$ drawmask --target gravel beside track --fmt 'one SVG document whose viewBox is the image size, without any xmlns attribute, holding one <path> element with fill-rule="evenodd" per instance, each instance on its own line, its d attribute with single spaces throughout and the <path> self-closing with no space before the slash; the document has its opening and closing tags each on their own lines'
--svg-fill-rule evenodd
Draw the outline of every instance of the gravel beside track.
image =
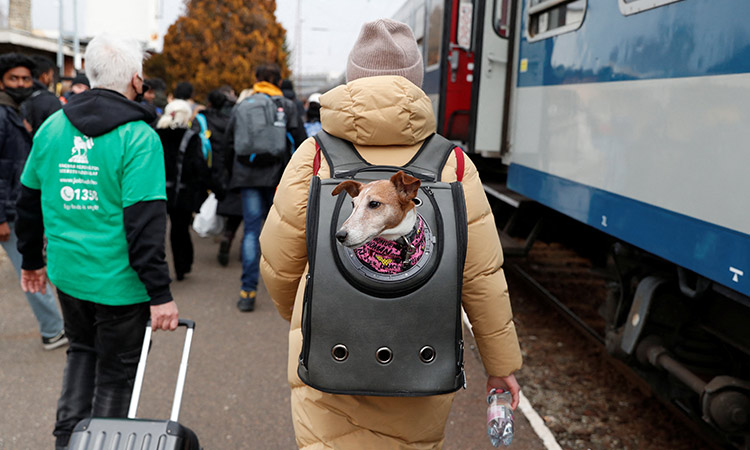
<svg viewBox="0 0 750 450">
<path fill-rule="evenodd" d="M 587 260 L 558 245 L 537 242 L 528 258 L 506 259 L 506 268 L 514 314 L 524 358 L 524 366 L 518 375 L 524 393 L 550 429 L 563 449 L 602 449 L 642 450 L 659 449 L 682 450 L 711 448 L 677 417 L 664 407 L 637 382 L 616 369 L 603 347 L 596 345 L 577 330 L 519 276 L 513 274 L 513 266 L 519 266 L 570 308 L 577 312 L 593 328 L 603 330 L 604 323 L 596 312 L 607 291 L 607 280 L 594 269 Z"/>
</svg>

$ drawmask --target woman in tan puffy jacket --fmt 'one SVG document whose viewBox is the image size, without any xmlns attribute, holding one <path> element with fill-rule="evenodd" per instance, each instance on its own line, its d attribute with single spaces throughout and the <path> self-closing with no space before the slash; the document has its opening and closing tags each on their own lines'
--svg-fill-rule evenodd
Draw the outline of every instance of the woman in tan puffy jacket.
<svg viewBox="0 0 750 450">
<path fill-rule="evenodd" d="M 291 401 L 297 444 L 304 449 L 430 449 L 442 447 L 445 424 L 455 394 L 420 397 L 376 397 L 326 394 L 306 385 L 297 376 L 298 359 L 302 344 L 301 321 L 305 273 L 308 269 L 305 235 L 306 209 L 316 150 L 314 139 L 308 139 L 296 151 L 283 175 L 261 236 L 261 274 L 280 314 L 290 322 L 288 377 L 292 395 Z M 322 128 L 332 135 L 352 142 L 361 156 L 372 165 L 405 165 L 417 152 L 425 139 L 434 133 L 436 128 L 431 101 L 420 88 L 423 76 L 422 58 L 411 31 L 405 24 L 384 19 L 365 24 L 350 55 L 347 70 L 347 84 L 333 89 L 320 98 Z M 517 405 L 520 388 L 512 372 L 521 368 L 521 354 L 513 322 L 506 281 L 502 270 L 503 256 L 493 216 L 476 169 L 468 158 L 464 158 L 465 166 L 462 183 L 465 193 L 468 224 L 468 246 L 463 279 L 463 306 L 470 320 L 488 378 L 487 390 L 494 386 L 508 390 L 513 394 L 513 408 Z M 442 181 L 457 181 L 455 154 L 451 154 L 443 170 Z M 321 158 L 320 177 L 329 173 L 325 158 Z"/>
</svg>

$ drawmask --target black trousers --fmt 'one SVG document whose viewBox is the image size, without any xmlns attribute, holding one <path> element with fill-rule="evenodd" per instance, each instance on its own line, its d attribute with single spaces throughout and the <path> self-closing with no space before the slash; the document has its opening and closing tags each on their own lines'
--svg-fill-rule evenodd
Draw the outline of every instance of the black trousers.
<svg viewBox="0 0 750 450">
<path fill-rule="evenodd" d="M 225 225 L 223 234 L 224 238 L 230 242 L 234 239 L 236 233 L 243 219 L 242 216 L 233 216 L 225 216 Z"/>
<path fill-rule="evenodd" d="M 57 290 L 64 320 L 65 333 L 69 341 L 61 394 L 58 403 L 54 434 L 57 448 L 66 446 L 77 422 L 88 417 L 126 417 L 138 364 L 147 322 L 150 316 L 149 302 L 123 306 L 108 306 L 78 299 Z"/>
<path fill-rule="evenodd" d="M 193 246 L 189 230 L 193 219 L 193 211 L 176 208 L 169 208 L 168 212 L 170 219 L 170 241 L 173 257 L 174 267 L 176 274 L 183 275 L 190 272 L 193 261 L 194 253 Z"/>
</svg>

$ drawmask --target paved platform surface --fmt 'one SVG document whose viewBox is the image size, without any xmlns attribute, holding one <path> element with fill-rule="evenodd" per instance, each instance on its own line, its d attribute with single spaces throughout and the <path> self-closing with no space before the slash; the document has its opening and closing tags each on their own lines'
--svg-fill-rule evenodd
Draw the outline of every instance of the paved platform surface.
<svg viewBox="0 0 750 450">
<path fill-rule="evenodd" d="M 255 312 L 242 314 L 235 307 L 241 270 L 236 245 L 232 249 L 229 267 L 220 267 L 216 260 L 217 245 L 210 239 L 194 238 L 196 253 L 193 271 L 183 282 L 173 282 L 172 287 L 182 317 L 196 320 L 196 326 L 184 398 L 179 421 L 196 431 L 204 449 L 295 449 L 295 445 L 287 382 L 287 343 L 288 323 L 278 315 L 266 291 L 261 287 Z M 14 271 L 4 253 L 0 249 L 0 449 L 42 450 L 55 448 L 52 432 L 65 359 L 64 348 L 46 352 L 42 348 L 37 324 L 21 290 Z M 484 396 L 486 377 L 470 336 L 466 358 L 468 389 L 458 392 L 446 431 L 445 449 L 492 449 L 486 436 L 486 402 Z M 155 334 L 138 416 L 164 418 L 169 417 L 184 331 L 172 333 L 160 332 Z M 516 411 L 516 437 L 511 448 L 519 450 L 545 448 L 521 413 Z"/>
</svg>

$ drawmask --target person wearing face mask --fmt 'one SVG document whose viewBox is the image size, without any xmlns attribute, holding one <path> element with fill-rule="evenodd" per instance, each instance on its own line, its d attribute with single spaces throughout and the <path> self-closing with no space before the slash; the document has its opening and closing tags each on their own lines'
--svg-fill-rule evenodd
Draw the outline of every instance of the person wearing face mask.
<svg viewBox="0 0 750 450">
<path fill-rule="evenodd" d="M 56 449 L 66 448 L 74 426 L 85 417 L 126 417 L 147 322 L 150 317 L 152 329 L 175 330 L 178 323 L 178 310 L 171 293 L 169 271 L 165 258 L 166 206 L 165 168 L 162 145 L 158 135 L 149 125 L 156 117 L 134 99 L 143 92 L 142 64 L 143 52 L 137 40 L 102 35 L 90 40 L 85 53 L 86 69 L 92 89 L 75 95 L 62 109 L 49 117 L 39 129 L 21 179 L 21 197 L 18 203 L 18 249 L 23 256 L 21 280 L 24 291 L 35 292 L 44 289 L 47 277 L 57 289 L 65 324 L 65 333 L 70 342 L 55 423 Z M 47 236 L 47 261 L 42 258 L 43 234 Z"/>
<path fill-rule="evenodd" d="M 17 240 L 16 227 L 17 218 L 16 203 L 21 191 L 20 175 L 32 145 L 32 138 L 20 113 L 20 104 L 32 93 L 32 72 L 34 65 L 32 60 L 22 54 L 11 53 L 0 55 L 0 243 L 19 276 L 21 272 L 21 256 L 16 247 Z M 63 320 L 50 287 L 46 285 L 46 293 L 27 293 L 26 297 L 37 319 L 41 334 L 44 348 L 50 350 L 64 345 L 68 342 L 63 330 Z"/>
</svg>

